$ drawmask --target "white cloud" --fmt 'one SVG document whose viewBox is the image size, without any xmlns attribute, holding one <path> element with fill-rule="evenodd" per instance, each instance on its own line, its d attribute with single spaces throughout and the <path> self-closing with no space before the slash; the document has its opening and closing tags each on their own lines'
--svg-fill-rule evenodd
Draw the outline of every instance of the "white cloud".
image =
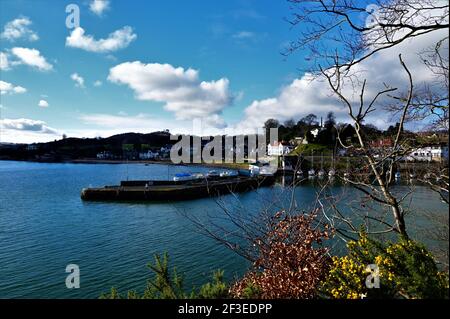
<svg viewBox="0 0 450 319">
<path fill-rule="evenodd" d="M 208 82 L 199 80 L 199 71 L 189 68 L 188 70 L 181 67 L 176 68 L 169 64 L 162 64 L 156 63 L 144 64 L 139 61 L 122 63 L 110 69 L 108 80 L 114 83 L 127 85 L 134 91 L 136 98 L 140 100 L 161 102 L 165 103 L 164 108 L 169 111 L 175 113 L 177 120 L 190 120 L 196 118 L 202 118 L 206 125 L 217 127 L 224 127 L 225 123 L 220 116 L 221 111 L 232 102 L 232 97 L 229 91 L 229 81 L 225 78 Z"/>
<path fill-rule="evenodd" d="M 101 16 L 105 10 L 109 9 L 109 0 L 92 0 L 89 6 L 90 11 L 99 16 Z"/>
<path fill-rule="evenodd" d="M 265 120 L 269 118 L 275 118 L 282 121 L 292 118 L 297 120 L 310 113 L 314 113 L 319 116 L 325 116 L 327 112 L 331 111 L 335 112 L 338 121 L 349 121 L 347 110 L 331 91 L 327 82 L 320 78 L 313 81 L 310 74 L 305 74 L 280 90 L 278 94 L 270 98 L 259 100 L 255 100 L 244 110 L 245 116 L 236 126 L 236 130 L 247 131 L 262 127 Z M 432 73 L 424 66 L 419 57 L 419 53 L 434 46 L 435 43 L 446 36 L 446 31 L 432 33 L 418 37 L 389 49 L 381 51 L 367 60 L 355 66 L 352 71 L 363 79 L 368 79 L 365 92 L 366 101 L 370 101 L 378 91 L 384 89 L 384 83 L 398 88 L 398 93 L 406 90 L 408 81 L 404 70 L 400 64 L 398 56 L 401 52 L 404 61 L 413 74 L 414 85 L 416 89 L 431 83 L 434 79 Z M 385 111 L 384 107 L 390 98 L 386 97 L 379 100 L 374 113 L 367 117 L 367 122 L 375 124 L 382 129 L 396 122 L 397 118 L 390 113 Z M 343 88 L 343 93 L 357 106 L 359 102 L 359 96 L 354 91 L 349 81 Z M 443 57 L 448 60 L 448 39 L 442 49 Z M 359 83 L 352 82 L 360 89 Z"/>
<path fill-rule="evenodd" d="M 2 81 L 0 81 L 0 95 L 9 94 L 21 94 L 26 92 L 27 90 L 23 87 L 19 86 L 15 86 L 12 84 L 8 82 Z"/>
<path fill-rule="evenodd" d="M 126 26 L 121 29 L 117 30 L 110 34 L 108 36 L 106 39 L 95 40 L 93 36 L 89 35 L 85 35 L 85 30 L 80 27 L 75 28 L 70 35 L 66 39 L 66 46 L 82 49 L 91 52 L 105 53 L 106 52 L 112 52 L 126 47 L 133 41 L 137 38 L 137 35 L 133 33 L 133 30 L 130 26 Z"/>
<path fill-rule="evenodd" d="M 46 100 L 41 99 L 38 104 L 39 107 L 46 108 L 50 105 L 49 104 Z"/>
<path fill-rule="evenodd" d="M 3 52 L 0 52 L 0 70 L 8 70 L 10 69 L 10 65 L 7 54 Z"/>
<path fill-rule="evenodd" d="M 103 83 L 101 82 L 103 81 L 97 80 L 92 84 L 96 87 L 102 86 Z"/>
<path fill-rule="evenodd" d="M 72 75 L 70 76 L 73 81 L 75 81 L 75 86 L 82 88 L 84 88 L 84 78 L 82 77 L 77 73 L 72 73 L 74 74 L 70 74 Z"/>
<path fill-rule="evenodd" d="M 47 142 L 56 139 L 60 135 L 59 131 L 55 129 L 48 126 L 46 122 L 37 120 L 28 119 L 24 118 L 12 119 L 5 118 L 0 120 L 1 136 L 1 142 L 23 143 L 42 142 Z"/>
<path fill-rule="evenodd" d="M 0 35 L 0 38 L 7 39 L 5 40 L 13 41 L 18 39 L 25 38 L 31 41 L 35 41 L 39 39 L 38 35 L 33 31 L 29 27 L 32 23 L 30 19 L 26 17 L 20 17 L 22 18 L 17 18 L 7 23 L 6 24 L 3 31 Z"/>
<path fill-rule="evenodd" d="M 14 47 L 11 51 L 13 55 L 14 55 L 20 60 L 12 63 L 15 64 L 25 64 L 30 66 L 36 68 L 41 71 L 47 71 L 52 70 L 53 66 L 46 61 L 45 57 L 42 56 L 38 50 L 20 47 Z"/>
<path fill-rule="evenodd" d="M 1 124 L 2 128 L 7 129 L 22 131 L 28 131 L 54 134 L 58 131 L 50 127 L 43 121 L 28 119 L 24 118 L 14 119 L 8 119 L 6 118 L 1 120 Z"/>
</svg>

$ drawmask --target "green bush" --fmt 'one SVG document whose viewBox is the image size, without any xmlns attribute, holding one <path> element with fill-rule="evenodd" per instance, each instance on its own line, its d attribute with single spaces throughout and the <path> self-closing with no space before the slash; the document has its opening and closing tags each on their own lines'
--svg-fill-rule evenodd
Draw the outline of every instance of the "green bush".
<svg viewBox="0 0 450 319">
<path fill-rule="evenodd" d="M 369 238 L 362 233 L 359 240 L 349 242 L 347 246 L 349 251 L 348 255 L 341 257 L 333 257 L 333 265 L 321 289 L 325 297 L 355 299 L 364 297 L 371 298 L 448 298 L 449 283 L 447 274 L 439 271 L 432 256 L 421 243 L 406 239 L 401 239 L 397 242 L 384 244 Z M 379 267 L 380 288 L 367 289 L 365 282 L 367 275 L 366 266 L 370 264 L 375 264 Z"/>
<path fill-rule="evenodd" d="M 228 287 L 223 280 L 224 272 L 219 270 L 213 273 L 212 282 L 205 283 L 197 292 L 194 288 L 190 293 L 186 293 L 184 287 L 183 276 L 179 275 L 175 267 L 173 269 L 171 273 L 169 269 L 169 258 L 166 252 L 162 257 L 157 254 L 154 256 L 155 260 L 154 264 L 150 263 L 147 265 L 154 274 L 153 278 L 149 279 L 145 290 L 141 296 L 135 291 L 128 291 L 126 296 L 120 294 L 114 286 L 109 293 L 105 293 L 100 296 L 101 299 L 187 299 L 216 299 L 228 297 Z"/>
</svg>

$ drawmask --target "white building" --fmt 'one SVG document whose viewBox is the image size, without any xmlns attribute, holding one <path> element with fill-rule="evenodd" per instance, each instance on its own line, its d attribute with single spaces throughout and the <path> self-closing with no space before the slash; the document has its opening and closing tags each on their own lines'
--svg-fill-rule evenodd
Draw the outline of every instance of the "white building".
<svg viewBox="0 0 450 319">
<path fill-rule="evenodd" d="M 428 161 L 439 161 L 448 160 L 449 156 L 449 153 L 448 146 L 429 146 L 420 148 L 414 150 L 408 155 L 407 160 Z"/>
<path fill-rule="evenodd" d="M 141 160 L 156 159 L 154 158 L 159 157 L 159 153 L 157 152 L 153 152 L 150 150 L 146 151 L 148 152 L 143 152 L 139 153 L 139 157 Z"/>
<path fill-rule="evenodd" d="M 288 144 L 284 142 L 280 142 L 276 141 L 268 145 L 267 154 L 270 156 L 280 156 L 289 154 L 292 150 L 292 147 Z"/>
<path fill-rule="evenodd" d="M 96 158 L 99 159 L 111 159 L 113 157 L 111 152 L 107 151 L 102 151 L 104 152 L 97 153 Z"/>
</svg>

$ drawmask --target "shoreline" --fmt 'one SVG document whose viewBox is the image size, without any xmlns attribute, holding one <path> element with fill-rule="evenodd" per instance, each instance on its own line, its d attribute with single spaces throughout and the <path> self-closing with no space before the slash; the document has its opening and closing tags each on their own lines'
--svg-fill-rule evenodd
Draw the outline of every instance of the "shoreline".
<svg viewBox="0 0 450 319">
<path fill-rule="evenodd" d="M 153 165 L 157 164 L 161 165 L 180 166 L 198 166 L 215 168 L 238 169 L 248 168 L 248 163 L 178 163 L 174 163 L 169 160 L 147 161 L 149 160 L 112 160 L 90 159 L 76 159 L 70 160 L 52 161 L 38 160 L 16 159 L 7 159 L 1 158 L 0 161 L 13 161 L 22 162 L 45 163 L 55 163 L 86 164 L 107 164 L 111 165 L 120 164 L 136 164 Z"/>
</svg>

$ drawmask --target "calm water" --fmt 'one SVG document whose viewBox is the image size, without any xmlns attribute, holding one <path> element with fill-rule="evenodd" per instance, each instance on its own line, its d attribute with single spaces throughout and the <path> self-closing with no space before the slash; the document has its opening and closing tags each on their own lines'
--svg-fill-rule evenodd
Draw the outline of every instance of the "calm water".
<svg viewBox="0 0 450 319">
<path fill-rule="evenodd" d="M 212 271 L 219 268 L 224 269 L 228 280 L 242 274 L 248 265 L 244 260 L 209 238 L 201 234 L 184 215 L 188 215 L 207 222 L 210 214 L 221 214 L 221 210 L 214 199 L 204 199 L 170 204 L 81 202 L 79 194 L 82 187 L 118 184 L 122 179 L 164 179 L 179 172 L 207 172 L 206 168 L 135 164 L 125 165 L 53 164 L 0 161 L 0 298 L 95 298 L 115 285 L 121 292 L 130 289 L 142 290 L 150 273 L 146 266 L 155 253 L 169 252 L 172 263 L 185 275 L 187 287 L 200 285 L 208 279 Z M 286 191 L 279 185 L 239 195 L 240 208 L 230 204 L 231 209 L 244 208 L 250 212 L 272 204 L 271 209 L 276 209 Z M 437 201 L 435 195 L 424 188 L 417 187 L 410 204 L 420 209 L 428 209 L 446 212 L 447 208 Z M 67 289 L 65 285 L 65 266 L 71 263 L 79 264 L 81 274 L 81 289 Z M 306 208 L 314 202 L 316 191 L 311 185 L 304 185 L 296 188 L 294 196 L 298 205 Z M 331 191 L 344 194 L 349 191 L 342 187 L 335 187 Z M 222 199 L 224 203 L 234 203 L 233 197 L 229 195 Z"/>
</svg>

